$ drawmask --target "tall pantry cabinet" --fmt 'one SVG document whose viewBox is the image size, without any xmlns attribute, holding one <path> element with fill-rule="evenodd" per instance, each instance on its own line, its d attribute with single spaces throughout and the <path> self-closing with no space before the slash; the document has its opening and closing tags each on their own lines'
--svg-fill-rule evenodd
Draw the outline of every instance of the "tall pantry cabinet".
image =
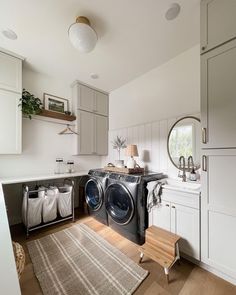
<svg viewBox="0 0 236 295">
<path fill-rule="evenodd" d="M 76 113 L 77 117 L 77 123 L 76 121 L 78 135 L 78 139 L 76 143 L 76 149 L 75 153 L 79 155 L 99 155 L 97 156 L 107 155 L 108 151 L 108 123 L 109 101 L 109 97 L 107 93 L 98 90 L 83 84 L 77 81 L 75 81 L 72 86 L 73 107 Z"/>
<path fill-rule="evenodd" d="M 22 58 L 11 53 L 0 50 L 0 154 L 20 154 L 22 149 L 22 117 L 21 108 L 19 107 L 20 99 L 22 95 Z"/>
<path fill-rule="evenodd" d="M 236 168 L 236 0 L 230 0 L 225 1 L 219 0 L 202 0 L 201 5 L 201 111 L 202 133 L 202 171 L 201 238 L 201 253 L 202 261 L 212 267 L 217 272 L 231 281 L 236 282 L 236 257 L 235 253 L 236 245 L 236 190 L 235 186 Z"/>
</svg>

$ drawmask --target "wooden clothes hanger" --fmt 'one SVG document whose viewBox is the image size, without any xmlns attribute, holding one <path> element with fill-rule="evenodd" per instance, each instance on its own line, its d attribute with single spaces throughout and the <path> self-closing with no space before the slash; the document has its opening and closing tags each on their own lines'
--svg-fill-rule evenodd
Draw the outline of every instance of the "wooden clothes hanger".
<svg viewBox="0 0 236 295">
<path fill-rule="evenodd" d="M 62 135 L 69 135 L 74 134 L 78 135 L 79 134 L 71 129 L 69 124 L 67 124 L 67 127 L 57 134 Z"/>
</svg>

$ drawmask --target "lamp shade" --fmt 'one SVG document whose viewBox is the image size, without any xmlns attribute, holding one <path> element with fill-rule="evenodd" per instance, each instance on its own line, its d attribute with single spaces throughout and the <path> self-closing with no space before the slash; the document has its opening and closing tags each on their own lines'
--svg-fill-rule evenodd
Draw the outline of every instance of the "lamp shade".
<svg viewBox="0 0 236 295">
<path fill-rule="evenodd" d="M 82 52 L 89 52 L 93 50 L 97 42 L 97 35 L 96 33 L 90 25 L 90 23 L 88 19 L 84 17 L 79 17 L 76 19 L 76 23 L 72 24 L 69 28 L 68 32 L 69 38 L 73 46 L 77 49 Z"/>
<path fill-rule="evenodd" d="M 129 156 L 134 157 L 132 156 L 136 157 L 138 156 L 138 152 L 137 145 L 128 145 L 126 149 L 126 155 Z"/>
</svg>

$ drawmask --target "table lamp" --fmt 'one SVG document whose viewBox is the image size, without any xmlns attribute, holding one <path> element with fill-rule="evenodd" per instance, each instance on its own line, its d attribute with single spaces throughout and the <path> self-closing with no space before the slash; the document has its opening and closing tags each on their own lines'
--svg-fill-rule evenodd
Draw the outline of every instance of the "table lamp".
<svg viewBox="0 0 236 295">
<path fill-rule="evenodd" d="M 126 149 L 126 156 L 129 156 L 130 157 L 127 162 L 127 168 L 135 168 L 136 164 L 136 162 L 133 157 L 137 157 L 138 156 L 138 152 L 137 145 L 128 145 Z"/>
</svg>

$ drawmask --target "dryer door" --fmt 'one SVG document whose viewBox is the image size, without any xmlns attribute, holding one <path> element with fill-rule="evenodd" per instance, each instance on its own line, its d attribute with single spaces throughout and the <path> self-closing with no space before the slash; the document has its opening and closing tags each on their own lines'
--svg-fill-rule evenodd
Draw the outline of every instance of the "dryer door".
<svg viewBox="0 0 236 295">
<path fill-rule="evenodd" d="M 90 178 L 86 184 L 85 187 L 85 197 L 87 205 L 89 206 L 91 210 L 95 211 L 99 210 L 103 203 L 103 190 L 101 184 L 98 180 L 94 178 Z"/>
<path fill-rule="evenodd" d="M 122 184 L 118 183 L 114 183 L 109 185 L 105 193 L 105 203 L 107 212 L 112 219 L 118 224 L 124 225 L 129 223 L 132 218 L 134 214 L 134 204 L 132 196 L 128 189 Z"/>
</svg>

